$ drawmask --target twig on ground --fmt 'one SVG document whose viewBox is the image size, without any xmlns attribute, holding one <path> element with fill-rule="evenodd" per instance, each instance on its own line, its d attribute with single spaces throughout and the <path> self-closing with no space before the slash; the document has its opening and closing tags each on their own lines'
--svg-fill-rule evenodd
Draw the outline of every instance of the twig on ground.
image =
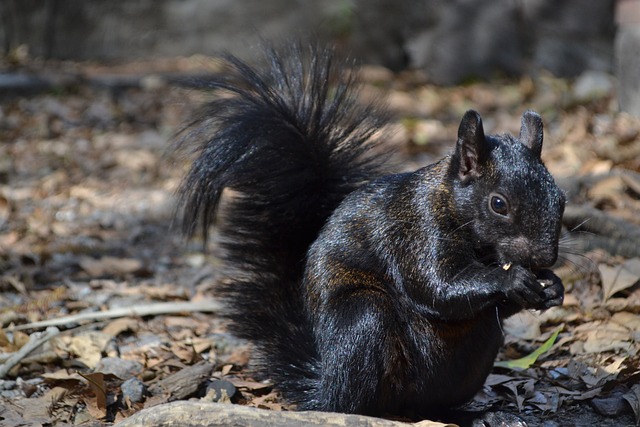
<svg viewBox="0 0 640 427">
<path fill-rule="evenodd" d="M 221 304 L 217 301 L 210 300 L 198 302 L 169 302 L 139 305 L 135 307 L 120 307 L 98 312 L 82 313 L 15 326 L 6 330 L 19 330 L 34 329 L 52 326 L 57 326 L 84 321 L 92 321 L 122 317 L 132 316 L 139 317 L 155 315 L 188 312 L 215 312 L 221 310 Z"/>
<path fill-rule="evenodd" d="M 47 328 L 44 332 L 36 332 L 30 335 L 29 340 L 26 344 L 8 358 L 0 367 L 0 379 L 4 378 L 11 369 L 18 364 L 30 353 L 43 344 L 60 333 L 59 329 L 52 326 Z"/>
</svg>

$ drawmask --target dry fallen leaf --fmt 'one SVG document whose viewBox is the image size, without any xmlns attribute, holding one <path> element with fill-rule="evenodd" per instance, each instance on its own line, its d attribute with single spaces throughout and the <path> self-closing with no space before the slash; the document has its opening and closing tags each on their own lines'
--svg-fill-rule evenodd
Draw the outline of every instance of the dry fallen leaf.
<svg viewBox="0 0 640 427">
<path fill-rule="evenodd" d="M 41 397 L 30 399 L 25 399 L 22 403 L 24 409 L 22 414 L 24 419 L 32 423 L 37 423 L 41 420 L 42 425 L 53 425 L 59 416 L 63 419 L 70 415 L 70 409 L 74 407 L 78 399 L 70 395 L 68 390 L 62 387 L 55 387 L 45 392 Z M 60 412 L 67 413 L 61 416 Z"/>
<path fill-rule="evenodd" d="M 583 351 L 587 353 L 602 353 L 606 351 L 624 351 L 630 354 L 635 353 L 633 344 L 631 341 L 631 335 L 629 330 L 623 326 L 613 322 L 601 323 L 603 322 L 589 322 L 589 327 L 581 328 L 578 332 L 580 336 L 584 339 Z"/>
<path fill-rule="evenodd" d="M 97 419 L 101 419 L 105 417 L 107 413 L 107 392 L 103 373 L 95 372 L 96 373 L 80 374 L 87 382 L 91 390 L 95 396 L 95 399 L 85 399 L 87 409 L 92 416 Z"/>
<path fill-rule="evenodd" d="M 615 356 L 610 364 L 607 365 L 602 368 L 604 371 L 613 376 L 617 376 L 623 368 L 623 363 L 628 360 L 628 356 Z"/>
<path fill-rule="evenodd" d="M 110 322 L 103 328 L 102 332 L 111 336 L 116 337 L 122 333 L 130 331 L 134 332 L 138 330 L 140 320 L 132 318 L 126 317 L 116 319 Z"/>
<path fill-rule="evenodd" d="M 95 368 L 98 363 L 102 358 L 102 354 L 108 342 L 112 339 L 111 335 L 96 331 L 88 331 L 72 337 L 67 337 L 62 340 L 67 343 L 67 351 L 77 356 L 77 359 L 91 369 Z"/>
<path fill-rule="evenodd" d="M 612 314 L 611 321 L 623 326 L 633 332 L 640 332 L 640 315 L 630 312 L 626 311 L 623 311 Z"/>
<path fill-rule="evenodd" d="M 527 310 L 525 310 L 505 320 L 503 326 L 505 332 L 510 335 L 519 339 L 526 340 L 533 340 L 539 337 L 541 332 L 540 330 L 541 322 L 540 317 Z"/>
<path fill-rule="evenodd" d="M 86 271 L 91 277 L 99 277 L 115 275 L 121 275 L 134 273 L 142 269 L 142 262 L 139 260 L 131 258 L 119 258 L 107 256 L 97 259 L 85 256 L 80 259 L 79 263 L 82 269 Z"/>
<path fill-rule="evenodd" d="M 615 294 L 632 286 L 640 280 L 640 259 L 631 259 L 619 266 L 612 267 L 601 263 L 598 267 L 602 278 L 603 299 L 606 301 Z"/>
<path fill-rule="evenodd" d="M 253 381 L 245 380 L 237 378 L 230 377 L 225 378 L 232 383 L 236 388 L 240 389 L 244 389 L 248 390 L 252 392 L 259 392 L 267 390 L 273 387 L 271 384 Z"/>
</svg>

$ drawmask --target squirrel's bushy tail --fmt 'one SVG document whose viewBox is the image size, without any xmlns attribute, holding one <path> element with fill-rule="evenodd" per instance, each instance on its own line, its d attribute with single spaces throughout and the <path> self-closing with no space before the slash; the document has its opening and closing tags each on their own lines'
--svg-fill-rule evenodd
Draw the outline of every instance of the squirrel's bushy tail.
<svg viewBox="0 0 640 427">
<path fill-rule="evenodd" d="M 256 367 L 262 376 L 272 378 L 278 387 L 289 391 L 286 397 L 306 407 L 314 406 L 305 397 L 312 393 L 317 362 L 313 337 L 305 315 L 300 286 L 306 252 L 327 219 L 345 196 L 364 183 L 379 175 L 381 167 L 380 150 L 371 148 L 384 120 L 375 108 L 359 104 L 356 99 L 354 73 L 335 65 L 331 50 L 291 46 L 281 52 L 269 47 L 265 49 L 267 63 L 264 68 L 255 68 L 233 56 L 224 56 L 229 73 L 207 85 L 222 95 L 206 105 L 204 113 L 184 129 L 180 136 L 179 149 L 194 150 L 195 159 L 179 190 L 184 230 L 190 236 L 200 226 L 206 240 L 208 228 L 213 224 L 224 188 L 232 190 L 224 193 L 220 219 L 215 221 L 219 238 L 225 277 L 219 291 L 226 304 L 234 334 L 255 342 L 259 357 Z"/>
</svg>

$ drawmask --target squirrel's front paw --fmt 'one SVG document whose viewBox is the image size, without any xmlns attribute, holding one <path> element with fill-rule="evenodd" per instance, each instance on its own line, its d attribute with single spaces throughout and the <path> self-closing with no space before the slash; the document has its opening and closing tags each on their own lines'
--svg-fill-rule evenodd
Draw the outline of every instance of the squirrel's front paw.
<svg viewBox="0 0 640 427">
<path fill-rule="evenodd" d="M 512 301 L 519 306 L 526 309 L 542 307 L 545 303 L 546 299 L 545 292 L 545 288 L 539 281 L 534 273 L 521 266 L 517 265 L 512 267 L 508 273 L 508 284 L 505 290 L 505 293 L 508 300 Z"/>
<path fill-rule="evenodd" d="M 562 305 L 564 297 L 564 287 L 560 278 L 557 276 L 550 270 L 543 269 L 535 271 L 535 273 L 537 280 L 543 288 L 543 299 L 542 304 L 534 308 L 541 310 L 547 309 L 556 306 Z"/>
</svg>

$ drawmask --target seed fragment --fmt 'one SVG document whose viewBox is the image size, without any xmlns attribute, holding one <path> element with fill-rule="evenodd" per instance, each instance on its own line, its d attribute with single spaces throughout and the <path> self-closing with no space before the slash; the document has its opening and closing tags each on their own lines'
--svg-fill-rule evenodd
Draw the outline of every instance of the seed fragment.
<svg viewBox="0 0 640 427">
<path fill-rule="evenodd" d="M 538 283 L 542 286 L 540 287 L 544 288 L 548 286 L 551 285 L 552 281 L 550 280 L 538 280 Z"/>
</svg>

